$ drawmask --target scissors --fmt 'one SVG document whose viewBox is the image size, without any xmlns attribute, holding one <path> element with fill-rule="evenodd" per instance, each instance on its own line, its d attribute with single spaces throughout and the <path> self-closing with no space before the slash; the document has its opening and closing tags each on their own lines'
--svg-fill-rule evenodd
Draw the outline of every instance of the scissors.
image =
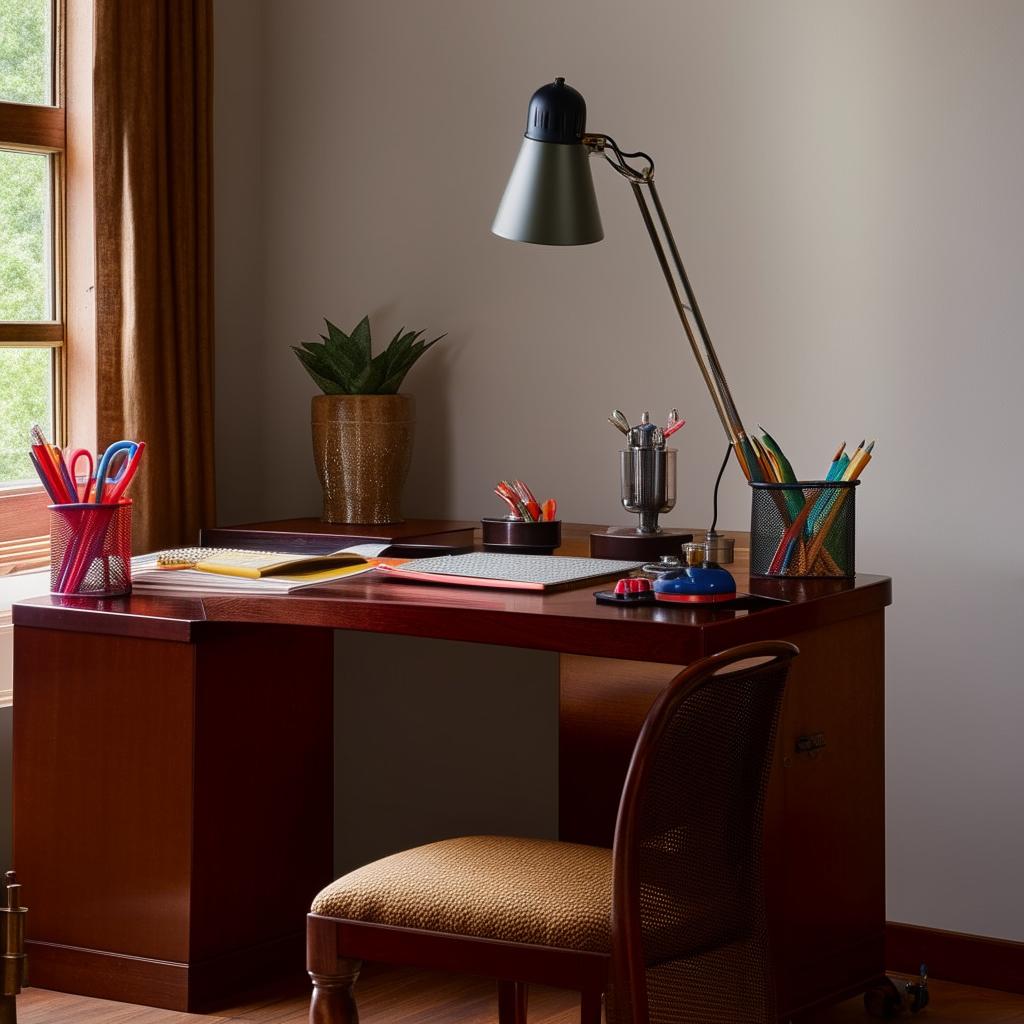
<svg viewBox="0 0 1024 1024">
<path fill-rule="evenodd" d="M 127 457 L 122 463 L 115 478 L 111 481 L 112 485 L 109 492 L 104 494 L 106 502 L 113 504 L 120 501 L 125 491 L 132 481 L 138 469 L 139 463 L 146 446 L 145 442 L 141 441 L 136 444 L 132 442 L 132 449 Z"/>
<path fill-rule="evenodd" d="M 135 454 L 139 446 L 135 441 L 122 440 L 113 443 L 108 447 L 100 459 L 95 473 L 95 500 L 98 504 L 103 502 L 104 489 L 109 484 L 116 484 L 127 468 L 129 462 Z M 115 457 L 121 452 L 125 452 L 126 456 L 123 460 L 117 474 L 113 477 L 109 476 L 110 465 Z"/>
<path fill-rule="evenodd" d="M 80 448 L 74 450 L 69 457 L 68 466 L 71 479 L 75 486 L 77 494 L 78 477 L 76 473 L 76 464 L 80 458 L 85 458 L 87 467 L 84 486 L 81 495 L 82 503 L 88 503 L 94 475 L 94 460 L 91 452 L 86 449 Z"/>
</svg>

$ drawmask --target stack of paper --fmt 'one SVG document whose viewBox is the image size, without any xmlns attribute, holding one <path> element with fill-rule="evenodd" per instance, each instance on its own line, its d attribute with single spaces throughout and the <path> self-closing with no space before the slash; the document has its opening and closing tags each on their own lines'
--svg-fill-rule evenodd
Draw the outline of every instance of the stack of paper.
<svg viewBox="0 0 1024 1024">
<path fill-rule="evenodd" d="M 167 594 L 198 593 L 264 595 L 287 594 L 297 590 L 371 571 L 377 566 L 377 558 L 388 544 L 365 544 L 347 548 L 329 555 L 303 556 L 279 552 L 236 551 L 189 549 L 187 561 L 195 568 L 163 568 L 158 562 L 177 561 L 177 552 L 160 552 L 139 556 L 132 560 L 132 584 L 134 592 Z"/>
</svg>

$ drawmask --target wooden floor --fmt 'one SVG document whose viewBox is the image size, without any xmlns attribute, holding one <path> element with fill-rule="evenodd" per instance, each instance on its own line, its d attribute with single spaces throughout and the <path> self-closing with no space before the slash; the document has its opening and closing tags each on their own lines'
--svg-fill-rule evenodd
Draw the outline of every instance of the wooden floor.
<svg viewBox="0 0 1024 1024">
<path fill-rule="evenodd" d="M 384 968 L 367 968 L 357 990 L 362 1024 L 496 1024 L 496 1001 L 492 984 L 479 979 Z M 27 989 L 18 999 L 20 1024 L 225 1024 L 230 1021 L 251 1024 L 307 1024 L 308 995 L 305 991 L 259 1000 L 206 1015 L 195 1015 L 103 1001 L 37 989 Z M 963 1024 L 982 1021 L 991 1024 L 1024 1024 L 1024 996 L 1020 996 L 932 981 L 932 1005 L 918 1017 L 901 1017 L 925 1024 Z M 572 994 L 557 989 L 531 988 L 529 1024 L 578 1024 L 578 1010 Z M 845 1024 L 869 1021 L 858 998 L 814 1018 L 821 1024 Z"/>
</svg>

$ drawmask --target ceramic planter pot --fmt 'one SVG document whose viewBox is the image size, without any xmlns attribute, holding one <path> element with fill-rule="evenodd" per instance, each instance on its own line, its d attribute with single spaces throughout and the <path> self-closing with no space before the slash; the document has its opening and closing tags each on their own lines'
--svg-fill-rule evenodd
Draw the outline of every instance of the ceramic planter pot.
<svg viewBox="0 0 1024 1024">
<path fill-rule="evenodd" d="M 411 395 L 317 395 L 312 400 L 311 412 L 314 459 L 323 492 L 323 521 L 333 523 L 370 524 L 401 523 L 400 502 L 411 459 L 414 423 L 414 402 Z"/>
</svg>

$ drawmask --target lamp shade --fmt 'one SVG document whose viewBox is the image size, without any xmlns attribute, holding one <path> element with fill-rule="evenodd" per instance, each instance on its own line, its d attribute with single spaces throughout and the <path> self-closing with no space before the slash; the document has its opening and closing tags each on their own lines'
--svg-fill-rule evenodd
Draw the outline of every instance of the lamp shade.
<svg viewBox="0 0 1024 1024">
<path fill-rule="evenodd" d="M 590 169 L 588 151 L 583 142 L 586 107 L 582 96 L 560 78 L 538 90 L 531 100 L 525 137 L 492 226 L 493 234 L 513 240 L 551 245 L 578 245 L 600 241 L 604 236 Z"/>
</svg>

